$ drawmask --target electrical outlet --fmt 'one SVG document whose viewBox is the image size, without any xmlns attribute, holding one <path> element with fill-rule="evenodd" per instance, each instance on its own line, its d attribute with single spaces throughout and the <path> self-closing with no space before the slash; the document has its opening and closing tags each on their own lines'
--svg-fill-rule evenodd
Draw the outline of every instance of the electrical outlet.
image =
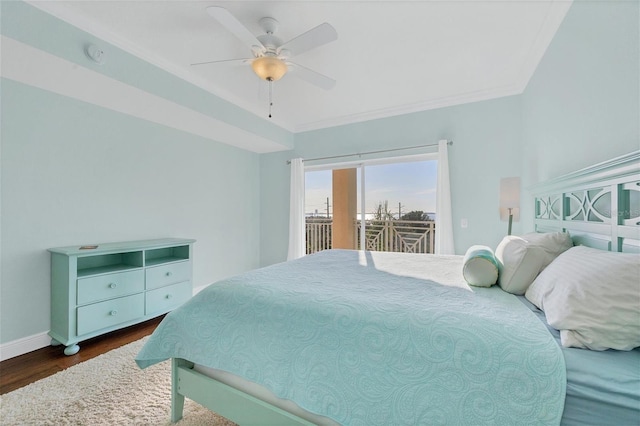
<svg viewBox="0 0 640 426">
<path fill-rule="evenodd" d="M 464 219 L 461 219 L 461 228 L 467 228 L 468 226 L 468 220 L 466 218 L 462 218 Z"/>
</svg>

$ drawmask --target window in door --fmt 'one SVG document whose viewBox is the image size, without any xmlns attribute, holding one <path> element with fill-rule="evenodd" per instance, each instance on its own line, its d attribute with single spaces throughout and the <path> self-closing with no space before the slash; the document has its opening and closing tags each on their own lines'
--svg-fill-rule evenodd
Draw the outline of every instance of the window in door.
<svg viewBox="0 0 640 426">
<path fill-rule="evenodd" d="M 305 196 L 306 236 L 307 254 L 330 248 L 364 249 L 368 250 L 425 253 L 434 253 L 437 161 L 423 156 L 412 161 L 393 162 L 389 161 L 330 166 L 319 170 L 311 169 L 306 170 Z"/>
<path fill-rule="evenodd" d="M 332 169 L 312 171 L 305 171 L 305 225 L 306 255 L 319 251 L 332 248 L 333 209 L 332 178 Z"/>
</svg>

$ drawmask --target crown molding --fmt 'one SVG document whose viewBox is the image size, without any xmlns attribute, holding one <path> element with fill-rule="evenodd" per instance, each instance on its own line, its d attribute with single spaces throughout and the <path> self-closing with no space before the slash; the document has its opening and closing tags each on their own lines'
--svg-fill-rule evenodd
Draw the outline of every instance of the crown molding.
<svg viewBox="0 0 640 426">
<path fill-rule="evenodd" d="M 300 125 L 295 127 L 295 133 L 310 131 L 326 128 L 333 127 L 386 118 L 430 110 L 482 101 L 509 96 L 521 94 L 522 90 L 520 85 L 513 85 L 472 92 L 463 93 L 458 95 L 432 99 L 423 102 L 376 110 L 313 122 Z"/>
<path fill-rule="evenodd" d="M 522 94 L 527 86 L 546 50 L 574 0 L 550 0 L 547 15 L 540 28 L 538 34 L 520 68 L 516 81 L 509 85 L 434 99 L 430 99 L 423 102 L 386 108 L 331 118 L 295 125 L 279 117 L 273 117 L 273 123 L 293 133 L 297 133 L 391 117 L 406 114 L 493 99 L 501 97 Z M 62 2 L 25 0 L 29 4 L 135 56 L 158 67 L 171 74 L 235 105 L 257 116 L 262 116 L 263 110 L 240 98 L 232 93 L 214 86 L 205 79 L 192 74 L 164 58 L 149 51 L 129 40 L 119 36 L 106 27 L 79 14 L 66 6 Z"/>
<path fill-rule="evenodd" d="M 376 110 L 306 123 L 294 127 L 294 133 L 303 132 L 385 118 L 401 115 L 493 99 L 502 97 L 522 94 L 527 86 L 545 52 L 572 4 L 574 0 L 551 0 L 548 12 L 529 51 L 520 67 L 519 76 L 513 84 L 484 90 L 464 93 L 458 95 L 432 99 L 418 103 Z"/>
</svg>

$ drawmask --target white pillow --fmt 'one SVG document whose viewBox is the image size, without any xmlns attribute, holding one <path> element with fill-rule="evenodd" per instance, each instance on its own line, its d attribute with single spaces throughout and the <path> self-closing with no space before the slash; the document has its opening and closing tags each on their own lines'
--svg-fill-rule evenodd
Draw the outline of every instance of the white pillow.
<svg viewBox="0 0 640 426">
<path fill-rule="evenodd" d="M 468 249 L 464 256 L 463 265 L 463 277 L 467 283 L 474 286 L 489 287 L 495 284 L 498 278 L 498 267 L 492 250 L 488 247 L 480 245 L 474 245 Z"/>
<path fill-rule="evenodd" d="M 640 345 L 640 254 L 610 252 L 579 246 L 570 249 L 558 257 L 540 274 L 527 290 L 524 297 L 544 311 L 549 325 L 560 330 L 562 346 L 604 350 L 609 349 L 630 350 Z"/>
<path fill-rule="evenodd" d="M 545 251 L 545 257 L 542 268 L 543 269 L 547 266 L 559 255 L 573 246 L 573 243 L 569 233 L 565 232 L 551 232 L 547 233 L 531 233 L 523 235 L 522 238 L 530 245 L 540 247 Z"/>
<path fill-rule="evenodd" d="M 498 282 L 502 289 L 513 294 L 522 295 L 540 272 L 560 254 L 572 246 L 572 242 L 568 233 L 555 232 L 551 233 L 538 233 L 526 234 L 520 237 L 516 236 L 505 236 L 496 249 L 495 254 L 499 269 L 499 275 Z"/>
</svg>

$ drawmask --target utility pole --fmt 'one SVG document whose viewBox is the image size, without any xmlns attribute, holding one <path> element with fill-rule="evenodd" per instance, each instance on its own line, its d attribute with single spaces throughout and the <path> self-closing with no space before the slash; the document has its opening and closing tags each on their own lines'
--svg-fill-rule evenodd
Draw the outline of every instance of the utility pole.
<svg viewBox="0 0 640 426">
<path fill-rule="evenodd" d="M 330 210 L 329 197 L 327 197 L 326 200 L 326 217 L 329 218 L 330 216 Z"/>
<path fill-rule="evenodd" d="M 402 217 L 401 210 L 402 207 L 400 201 L 398 204 L 398 220 L 401 220 Z"/>
</svg>

